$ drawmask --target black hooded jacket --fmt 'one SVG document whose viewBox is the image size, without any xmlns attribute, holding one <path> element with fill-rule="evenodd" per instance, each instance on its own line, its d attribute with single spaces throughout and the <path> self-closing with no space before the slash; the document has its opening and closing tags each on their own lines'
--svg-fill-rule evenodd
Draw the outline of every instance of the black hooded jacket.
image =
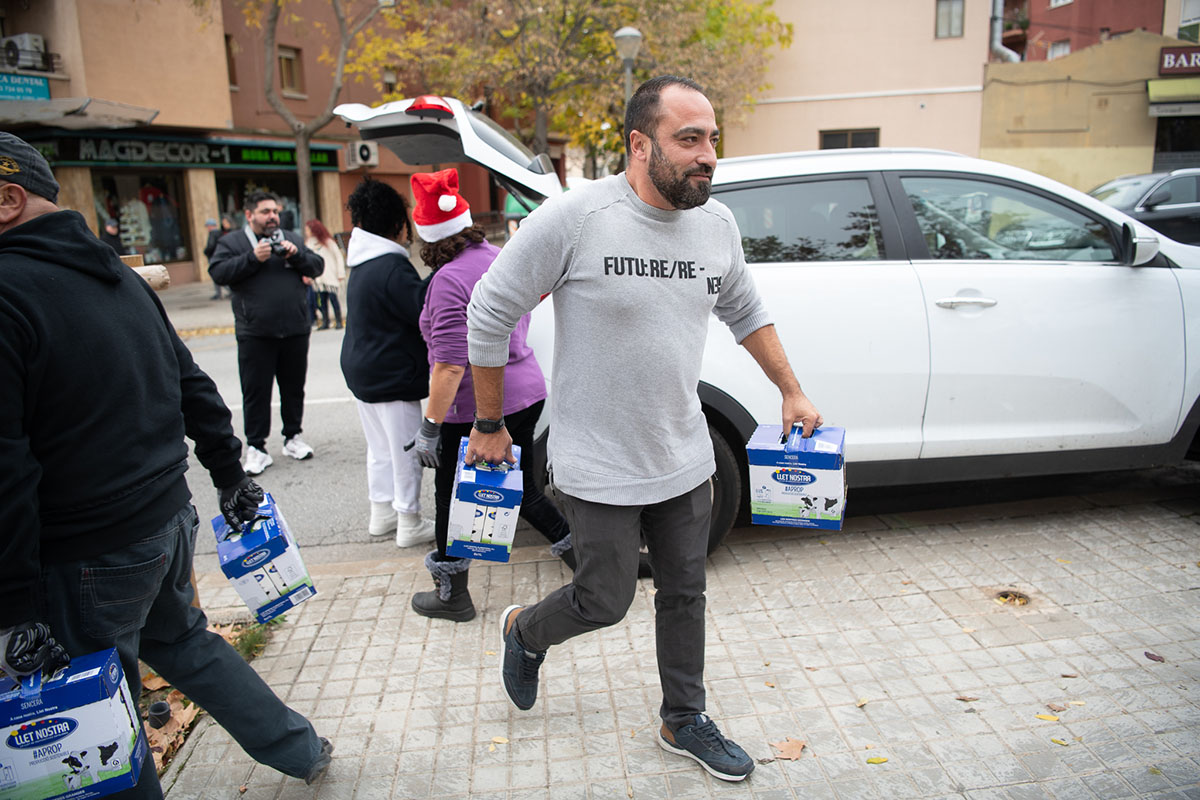
<svg viewBox="0 0 1200 800">
<path fill-rule="evenodd" d="M 171 326 L 154 291 L 89 230 L 78 212 L 60 211 L 40 216 L 0 235 L 0 629 L 33 619 L 39 602 L 39 564 L 79 560 L 118 549 L 158 531 L 191 497 L 184 475 L 188 456 L 184 435 L 196 442 L 196 454 L 218 487 L 233 486 L 245 475 L 239 462 L 241 444 L 232 431 L 231 415 L 210 378 L 201 371 Z"/>
<path fill-rule="evenodd" d="M 304 277 L 315 278 L 323 273 L 325 265 L 322 258 L 308 249 L 298 235 L 288 230 L 281 231 L 285 238 L 297 246 L 297 253 L 289 258 L 273 255 L 261 262 L 253 255 L 253 247 L 244 229 L 237 229 L 219 238 L 210 260 L 209 273 L 214 283 L 229 286 L 232 291 L 232 309 L 234 313 L 236 334 L 240 336 L 279 338 L 311 334 L 312 327 Z"/>
</svg>

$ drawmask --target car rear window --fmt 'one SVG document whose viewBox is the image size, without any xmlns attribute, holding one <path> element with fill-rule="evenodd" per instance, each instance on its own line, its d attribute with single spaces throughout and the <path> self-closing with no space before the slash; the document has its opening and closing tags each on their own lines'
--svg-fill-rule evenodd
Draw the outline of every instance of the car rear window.
<svg viewBox="0 0 1200 800">
<path fill-rule="evenodd" d="M 719 190 L 717 198 L 731 209 L 739 226 L 747 263 L 877 260 L 886 258 L 875 208 L 866 179 L 800 181 L 786 184 L 739 186 Z"/>
</svg>

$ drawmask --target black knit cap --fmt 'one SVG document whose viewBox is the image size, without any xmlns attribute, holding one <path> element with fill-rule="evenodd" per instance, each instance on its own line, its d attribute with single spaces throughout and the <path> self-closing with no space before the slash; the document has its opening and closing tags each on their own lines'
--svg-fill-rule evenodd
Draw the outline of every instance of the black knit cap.
<svg viewBox="0 0 1200 800">
<path fill-rule="evenodd" d="M 20 185 L 28 192 L 39 196 L 51 202 L 56 202 L 59 186 L 53 175 L 47 162 L 39 151 L 20 138 L 10 133 L 0 131 L 0 180 Z"/>
</svg>

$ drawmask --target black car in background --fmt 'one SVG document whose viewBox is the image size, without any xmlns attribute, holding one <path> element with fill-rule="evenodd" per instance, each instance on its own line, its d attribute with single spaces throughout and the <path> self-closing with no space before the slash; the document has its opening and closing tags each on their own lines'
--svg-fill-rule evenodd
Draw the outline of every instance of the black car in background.
<svg viewBox="0 0 1200 800">
<path fill-rule="evenodd" d="M 1174 240 L 1190 244 L 1200 244 L 1200 168 L 1186 168 L 1172 171 L 1119 177 L 1092 190 L 1089 194 L 1139 220 Z"/>
</svg>

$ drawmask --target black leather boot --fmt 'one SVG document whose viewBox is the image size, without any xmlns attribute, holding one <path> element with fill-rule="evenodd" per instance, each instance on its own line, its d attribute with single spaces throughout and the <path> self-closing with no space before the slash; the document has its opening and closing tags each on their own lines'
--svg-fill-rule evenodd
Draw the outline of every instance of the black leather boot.
<svg viewBox="0 0 1200 800">
<path fill-rule="evenodd" d="M 435 586 L 433 591 L 415 593 L 411 600 L 411 607 L 417 613 L 426 617 L 446 619 L 461 622 L 469 621 L 476 616 L 476 611 L 469 593 L 468 587 L 470 559 L 439 561 L 436 552 L 430 552 L 425 559 L 425 565 L 433 577 Z"/>
</svg>

